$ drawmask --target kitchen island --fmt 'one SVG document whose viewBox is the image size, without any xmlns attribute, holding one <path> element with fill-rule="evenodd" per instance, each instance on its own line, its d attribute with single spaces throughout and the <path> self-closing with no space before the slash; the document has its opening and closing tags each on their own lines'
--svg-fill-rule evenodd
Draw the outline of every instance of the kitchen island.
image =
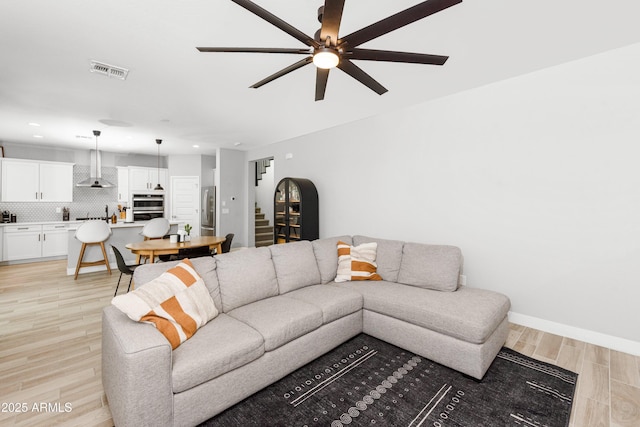
<svg viewBox="0 0 640 427">
<path fill-rule="evenodd" d="M 144 241 L 144 237 L 141 234 L 142 229 L 148 221 L 138 221 L 130 223 L 120 221 L 115 224 L 109 224 L 112 234 L 105 242 L 105 246 L 111 269 L 117 272 L 117 263 L 111 245 L 116 246 L 122 254 L 124 259 L 127 264 L 134 264 L 137 257 L 124 247 L 129 243 Z M 76 229 L 82 223 L 78 223 L 68 227 L 68 237 L 67 275 L 74 275 L 82 244 L 74 237 Z M 88 246 L 85 251 L 84 261 L 95 261 L 103 258 L 101 250 L 99 246 Z M 107 270 L 105 265 L 98 266 L 86 267 L 81 268 L 79 274 Z M 170 228 L 169 234 L 176 234 L 181 223 L 173 221 Z"/>
</svg>

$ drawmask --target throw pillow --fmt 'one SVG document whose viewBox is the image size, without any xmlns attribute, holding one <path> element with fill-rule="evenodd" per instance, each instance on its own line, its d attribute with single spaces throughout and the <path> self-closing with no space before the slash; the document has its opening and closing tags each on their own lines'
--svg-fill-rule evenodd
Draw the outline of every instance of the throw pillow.
<svg viewBox="0 0 640 427">
<path fill-rule="evenodd" d="M 339 240 L 337 244 L 338 256 L 338 267 L 335 282 L 357 281 L 366 280 L 383 280 L 377 273 L 376 256 L 377 242 L 364 243 L 358 246 L 351 246 Z"/>
<path fill-rule="evenodd" d="M 152 324 L 167 338 L 173 350 L 192 336 L 201 327 L 218 315 L 218 311 L 202 278 L 198 275 L 189 259 L 184 259 L 179 264 L 163 273 L 155 279 L 147 283 L 133 291 L 113 298 L 111 303 L 133 320 Z"/>
</svg>

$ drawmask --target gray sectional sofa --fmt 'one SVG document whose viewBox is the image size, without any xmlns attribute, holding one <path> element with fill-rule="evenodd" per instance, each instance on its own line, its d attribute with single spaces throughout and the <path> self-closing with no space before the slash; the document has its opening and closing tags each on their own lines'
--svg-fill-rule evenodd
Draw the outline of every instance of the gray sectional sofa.
<svg viewBox="0 0 640 427">
<path fill-rule="evenodd" d="M 202 276 L 220 314 L 196 332 L 194 336 L 172 351 L 168 341 L 152 325 L 134 322 L 112 305 L 103 311 L 102 375 L 104 387 L 116 426 L 184 426 L 195 425 L 208 419 L 362 332 L 381 339 L 476 378 L 481 379 L 506 339 L 508 332 L 507 314 L 510 307 L 510 300 L 503 294 L 457 285 L 463 258 L 458 248 L 378 239 L 361 236 L 342 236 L 332 238 L 247 249 L 211 257 L 191 259 L 194 268 Z M 355 246 L 367 242 L 377 242 L 377 265 L 382 281 L 353 281 L 335 283 L 338 260 L 336 245 L 339 240 Z M 177 262 L 149 264 L 135 270 L 134 280 L 138 287 L 158 276 Z"/>
</svg>

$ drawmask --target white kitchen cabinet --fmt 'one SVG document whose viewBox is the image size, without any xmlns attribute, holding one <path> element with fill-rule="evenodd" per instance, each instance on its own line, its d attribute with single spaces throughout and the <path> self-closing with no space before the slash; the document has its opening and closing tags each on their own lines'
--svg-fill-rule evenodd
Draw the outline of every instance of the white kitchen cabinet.
<svg viewBox="0 0 640 427">
<path fill-rule="evenodd" d="M 25 160 L 9 159 L 2 159 L 2 201 L 13 201 L 17 202 L 34 201 L 38 201 L 40 192 L 39 183 L 39 163 Z"/>
<path fill-rule="evenodd" d="M 2 261 L 12 261 L 39 258 L 61 256 L 66 256 L 68 252 L 68 230 L 71 225 L 77 226 L 77 222 L 71 223 L 67 222 L 63 223 L 39 224 L 9 225 L 3 226 L 4 237 L 0 242 L 2 245 Z"/>
<path fill-rule="evenodd" d="M 154 190 L 158 182 L 166 191 L 168 182 L 168 169 L 163 169 L 140 167 L 129 167 L 129 193 L 144 192 Z"/>
<path fill-rule="evenodd" d="M 2 202 L 71 202 L 73 198 L 73 164 L 69 163 L 35 161 L 18 159 L 2 159 Z"/>
<path fill-rule="evenodd" d="M 43 257 L 60 256 L 67 255 L 68 249 L 68 224 L 46 224 L 42 226 L 42 252 L 41 256 Z"/>
<path fill-rule="evenodd" d="M 118 185 L 117 183 L 118 191 L 118 202 L 123 203 L 128 203 L 129 199 L 129 167 L 117 167 L 117 171 Z"/>
<path fill-rule="evenodd" d="M 73 164 L 65 163 L 40 163 L 39 173 L 40 201 L 47 202 L 73 202 Z"/>
<path fill-rule="evenodd" d="M 37 258 L 41 257 L 42 249 L 41 232 L 42 234 L 42 225 L 25 225 L 23 226 L 5 226 L 3 255 L 3 261 L 10 261 Z"/>
</svg>

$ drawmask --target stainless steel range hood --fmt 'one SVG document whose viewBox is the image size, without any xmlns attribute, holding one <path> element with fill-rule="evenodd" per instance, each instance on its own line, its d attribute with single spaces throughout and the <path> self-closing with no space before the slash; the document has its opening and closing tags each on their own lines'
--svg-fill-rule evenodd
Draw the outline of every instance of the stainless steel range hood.
<svg viewBox="0 0 640 427">
<path fill-rule="evenodd" d="M 101 171 L 101 155 L 98 149 L 98 136 L 100 136 L 100 131 L 94 130 L 93 133 L 96 138 L 96 150 L 91 150 L 90 177 L 76 184 L 77 187 L 102 188 L 110 188 L 115 186 L 108 181 L 102 178 Z"/>
</svg>

